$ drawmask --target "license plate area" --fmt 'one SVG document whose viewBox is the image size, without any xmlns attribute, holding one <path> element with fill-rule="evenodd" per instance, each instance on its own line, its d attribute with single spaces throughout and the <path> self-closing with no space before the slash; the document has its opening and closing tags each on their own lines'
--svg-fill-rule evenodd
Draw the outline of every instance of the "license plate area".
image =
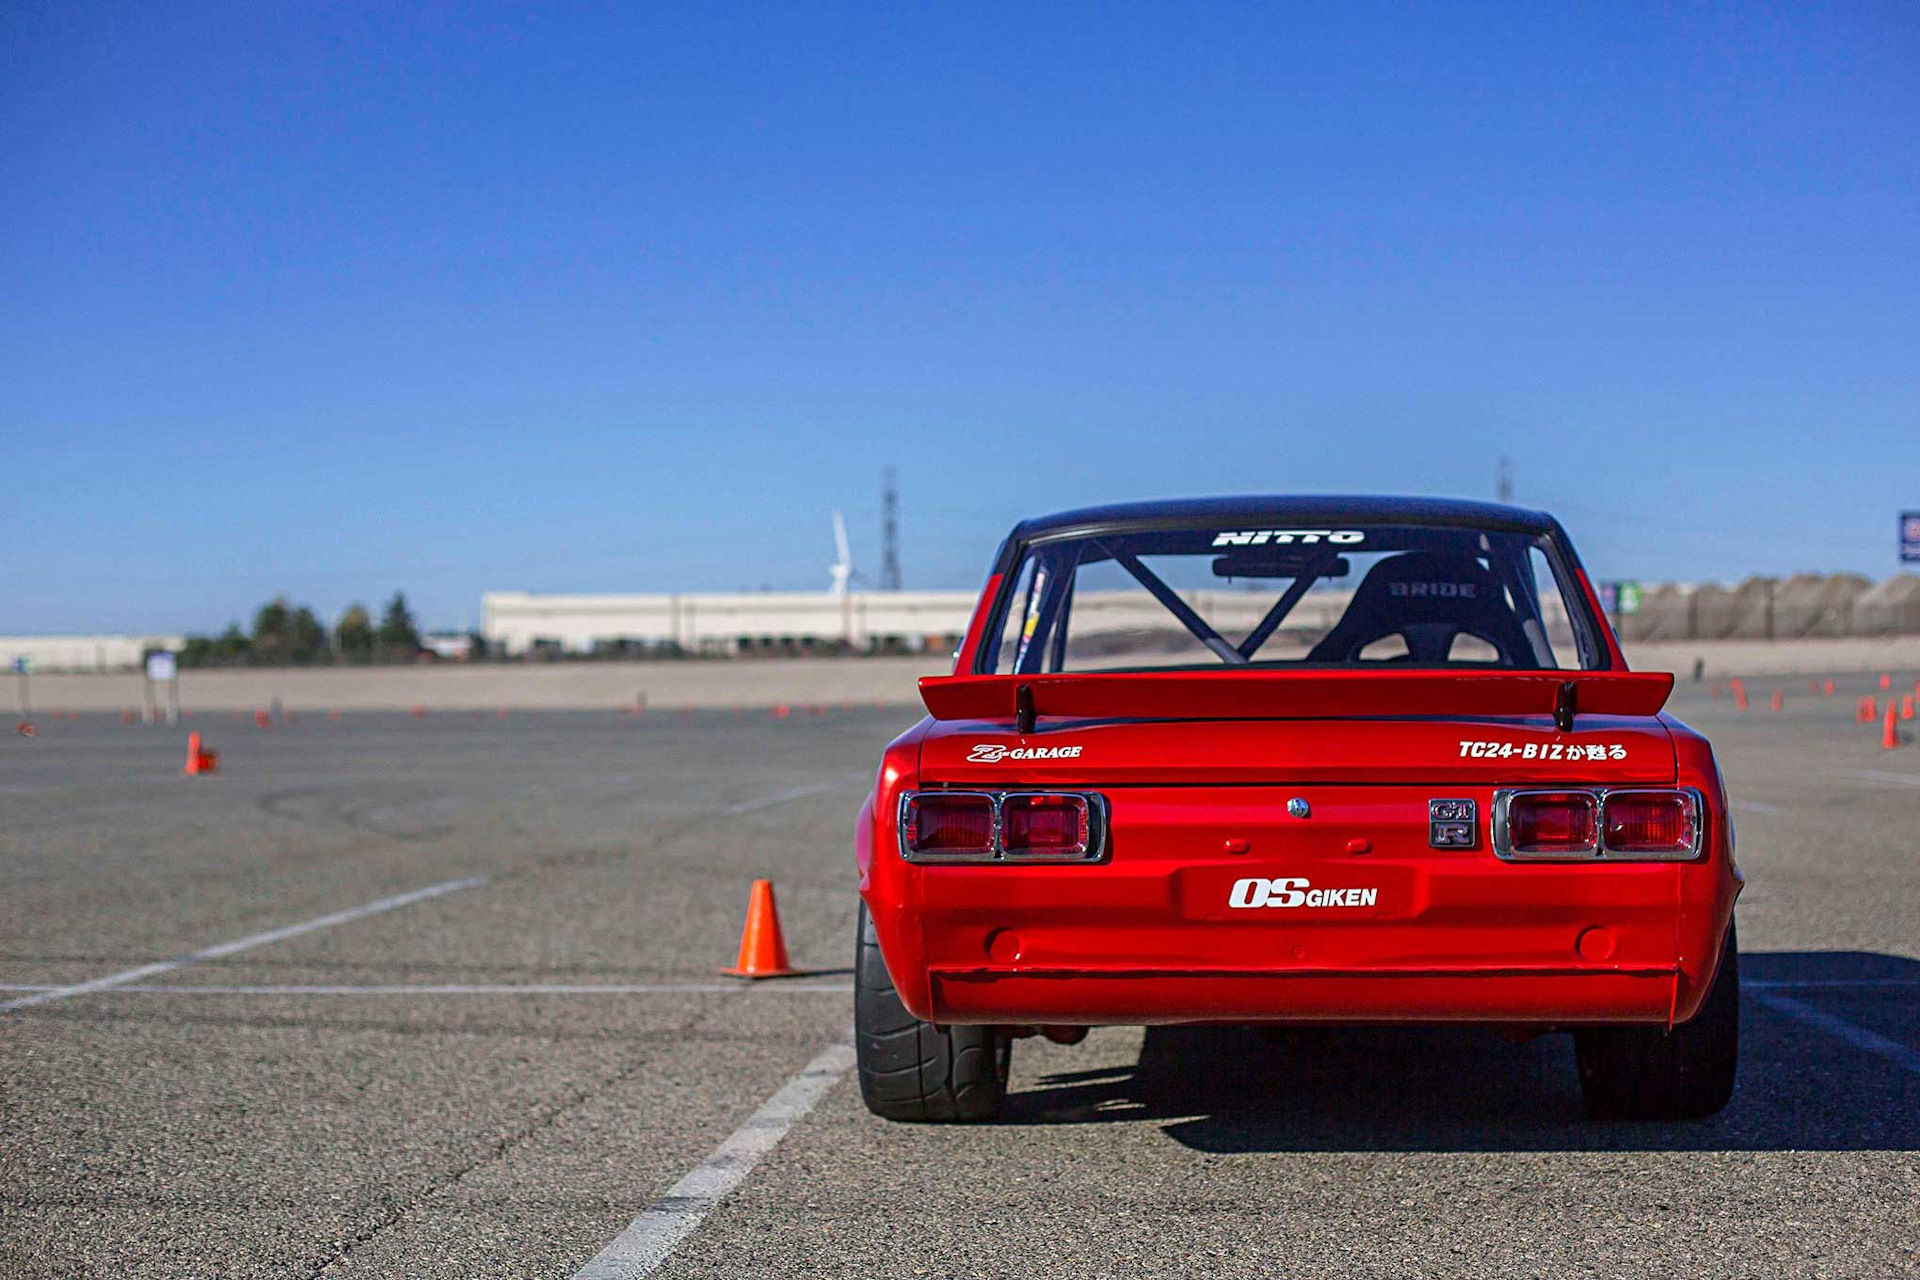
<svg viewBox="0 0 1920 1280">
<path fill-rule="evenodd" d="M 1427 907 L 1426 879 L 1417 869 L 1401 865 L 1356 863 L 1294 865 L 1259 863 L 1182 868 L 1174 874 L 1175 903 L 1182 919 L 1226 924 L 1293 925 L 1356 923 L 1411 919 L 1423 913 Z"/>
</svg>

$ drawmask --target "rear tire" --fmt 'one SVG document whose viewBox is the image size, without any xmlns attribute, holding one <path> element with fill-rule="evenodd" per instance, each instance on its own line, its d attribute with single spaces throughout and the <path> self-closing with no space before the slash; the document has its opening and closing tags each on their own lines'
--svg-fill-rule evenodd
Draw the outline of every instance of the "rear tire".
<svg viewBox="0 0 1920 1280">
<path fill-rule="evenodd" d="M 915 1122 L 979 1122 L 995 1116 L 1004 1100 L 1011 1041 L 999 1028 L 987 1026 L 939 1026 L 916 1018 L 904 1007 L 885 966 L 870 917 L 863 902 L 859 910 L 855 972 L 855 1035 L 858 1076 L 863 1100 L 872 1113 L 891 1120 Z"/>
<path fill-rule="evenodd" d="M 1691 1021 L 1674 1027 L 1609 1027 L 1575 1032 L 1576 1058 L 1586 1111 L 1594 1118 L 1648 1120 L 1700 1119 L 1715 1114 L 1728 1103 L 1735 1083 L 1738 1053 L 1739 993 L 1737 938 L 1730 923 L 1719 969 L 1700 1010 Z"/>
</svg>

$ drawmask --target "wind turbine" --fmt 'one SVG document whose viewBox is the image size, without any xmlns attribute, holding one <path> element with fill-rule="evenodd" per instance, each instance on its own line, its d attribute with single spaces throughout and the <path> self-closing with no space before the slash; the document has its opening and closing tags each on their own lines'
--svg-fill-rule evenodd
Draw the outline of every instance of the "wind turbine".
<svg viewBox="0 0 1920 1280">
<path fill-rule="evenodd" d="M 842 513 L 836 509 L 831 515 L 837 554 L 837 561 L 829 566 L 831 581 L 828 594 L 836 596 L 846 596 L 854 572 L 849 542 Z"/>
</svg>

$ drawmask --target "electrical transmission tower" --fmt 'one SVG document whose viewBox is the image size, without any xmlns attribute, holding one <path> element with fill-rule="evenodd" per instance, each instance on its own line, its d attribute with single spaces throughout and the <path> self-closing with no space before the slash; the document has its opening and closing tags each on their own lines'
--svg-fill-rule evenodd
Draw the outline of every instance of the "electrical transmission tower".
<svg viewBox="0 0 1920 1280">
<path fill-rule="evenodd" d="M 882 517 L 882 556 L 878 585 L 881 590 L 898 591 L 901 587 L 901 575 L 898 551 L 898 493 L 894 468 L 888 466 L 883 472 Z"/>
</svg>

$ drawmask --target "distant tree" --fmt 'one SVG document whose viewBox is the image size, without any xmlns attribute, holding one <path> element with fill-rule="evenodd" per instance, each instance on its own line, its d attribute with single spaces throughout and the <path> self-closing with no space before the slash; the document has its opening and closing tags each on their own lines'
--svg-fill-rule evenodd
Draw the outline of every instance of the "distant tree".
<svg viewBox="0 0 1920 1280">
<path fill-rule="evenodd" d="M 391 654 L 410 657 L 420 649 L 420 639 L 418 630 L 403 593 L 397 591 L 385 608 L 377 634 L 377 639 L 382 650 Z"/>
<path fill-rule="evenodd" d="M 247 661 L 251 654 L 251 642 L 235 620 L 213 643 L 214 653 L 218 661 L 227 664 L 236 664 Z"/>
<path fill-rule="evenodd" d="M 369 613 L 363 605 L 356 603 L 349 605 L 336 624 L 334 634 L 336 649 L 345 661 L 364 662 L 371 659 L 375 644 L 375 632 Z"/>
<path fill-rule="evenodd" d="M 214 638 L 202 635 L 188 635 L 179 656 L 180 666 L 187 668 L 199 668 L 214 665 L 218 656 L 217 642 Z"/>
<path fill-rule="evenodd" d="M 289 643 L 289 628 L 292 610 L 285 596 L 276 596 L 272 601 L 260 607 L 255 616 L 252 635 L 252 650 L 256 660 L 267 662 L 284 661 L 288 655 Z"/>
<path fill-rule="evenodd" d="M 310 607 L 302 605 L 293 610 L 288 619 L 286 639 L 288 657 L 295 662 L 305 663 L 323 659 L 327 656 L 327 634 Z"/>
</svg>

